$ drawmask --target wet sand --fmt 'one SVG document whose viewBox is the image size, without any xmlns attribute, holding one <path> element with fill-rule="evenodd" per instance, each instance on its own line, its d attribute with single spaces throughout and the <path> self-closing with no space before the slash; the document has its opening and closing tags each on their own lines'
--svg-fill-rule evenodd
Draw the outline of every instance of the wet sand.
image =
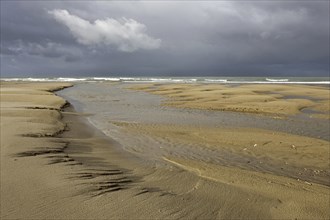
<svg viewBox="0 0 330 220">
<path fill-rule="evenodd" d="M 303 109 L 307 109 L 314 113 L 311 117 L 329 118 L 330 109 L 329 96 L 329 88 L 321 86 L 291 85 L 267 85 L 263 84 L 253 85 L 239 85 L 234 86 L 230 85 L 215 84 L 148 84 L 146 85 L 139 85 L 130 87 L 131 89 L 145 91 L 154 94 L 163 95 L 170 98 L 165 105 L 183 108 L 191 108 L 241 112 L 269 115 L 275 117 L 283 117 L 300 113 Z"/>
<path fill-rule="evenodd" d="M 71 85 L 46 83 L 29 84 L 1 83 L 1 219 L 23 218 L 38 219 L 175 219 L 179 218 L 218 219 L 325 219 L 329 218 L 329 185 L 326 180 L 329 172 L 329 144 L 327 140 L 284 133 L 266 131 L 262 129 L 226 128 L 203 127 L 191 125 L 135 122 L 128 118 L 110 122 L 128 139 L 145 141 L 144 136 L 153 144 L 161 140 L 156 148 L 168 146 L 168 153 L 153 157 L 154 162 L 146 162 L 150 154 L 141 157 L 142 152 L 138 153 L 124 147 L 120 140 L 111 139 L 100 131 L 93 129 L 83 117 L 90 117 L 93 112 L 76 113 L 72 108 L 63 108 L 66 104 L 65 100 L 48 92 Z M 200 155 L 221 155 L 225 152 L 232 156 L 236 155 L 239 162 L 228 163 L 228 158 L 221 163 L 211 157 L 201 157 L 194 155 L 183 157 L 184 153 L 189 154 L 189 146 L 192 152 L 204 152 Z M 261 165 L 248 165 L 262 161 L 266 166 L 274 165 L 268 161 L 276 161 L 276 170 L 262 169 Z M 307 170 L 300 179 L 293 175 L 297 169 Z M 286 170 L 281 173 L 279 167 L 282 162 Z M 180 147 L 187 150 L 180 153 Z"/>
</svg>

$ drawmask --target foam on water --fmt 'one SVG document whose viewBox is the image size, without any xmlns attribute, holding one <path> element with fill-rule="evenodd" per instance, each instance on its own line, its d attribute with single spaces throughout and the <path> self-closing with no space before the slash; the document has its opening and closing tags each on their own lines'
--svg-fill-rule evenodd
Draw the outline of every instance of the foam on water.
<svg viewBox="0 0 330 220">
<path fill-rule="evenodd" d="M 45 78 L 0 78 L 1 81 L 16 81 L 39 82 L 103 82 L 110 81 L 108 82 L 145 83 L 206 83 L 229 84 L 321 84 L 330 85 L 330 81 L 329 77 L 297 77 L 281 78 L 247 77 L 165 77 L 167 78 L 161 77 L 75 77 L 77 78 L 69 77 Z"/>
<path fill-rule="evenodd" d="M 288 79 L 278 79 L 266 78 L 266 81 L 273 82 L 287 82 L 290 80 Z"/>
</svg>

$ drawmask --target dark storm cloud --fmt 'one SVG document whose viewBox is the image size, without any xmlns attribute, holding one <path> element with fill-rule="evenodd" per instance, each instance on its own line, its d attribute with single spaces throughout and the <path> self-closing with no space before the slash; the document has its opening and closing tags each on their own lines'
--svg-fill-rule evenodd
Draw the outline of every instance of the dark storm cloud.
<svg viewBox="0 0 330 220">
<path fill-rule="evenodd" d="M 10 41 L 21 40 L 28 42 L 42 42 L 46 40 L 58 41 L 70 43 L 74 42 L 69 34 L 64 29 L 53 24 L 53 19 L 48 16 L 46 11 L 44 7 L 37 2 L 33 2 L 26 1 L 22 2 L 18 1 L 11 2 L 7 1 L 5 2 L 1 2 L 1 41 L 4 42 Z"/>
<path fill-rule="evenodd" d="M 52 75 L 172 75 L 288 75 L 325 76 L 329 74 L 329 1 L 262 1 L 244 2 L 240 1 L 198 2 L 162 2 L 156 1 L 140 2 L 70 1 L 63 2 L 49 1 L 7 1 L 1 3 L 1 76 L 12 76 L 32 74 L 39 75 L 45 74 Z"/>
<path fill-rule="evenodd" d="M 17 40 L 12 42 L 8 45 L 5 44 L 1 45 L 1 54 L 7 55 L 26 56 L 39 56 L 47 58 L 64 58 L 64 60 L 69 61 L 75 61 L 79 60 L 82 56 L 82 55 L 81 51 L 76 49 L 75 47 L 65 46 L 62 45 L 58 43 L 48 42 L 42 44 L 34 43 L 29 42 L 27 43 L 21 40 Z"/>
</svg>

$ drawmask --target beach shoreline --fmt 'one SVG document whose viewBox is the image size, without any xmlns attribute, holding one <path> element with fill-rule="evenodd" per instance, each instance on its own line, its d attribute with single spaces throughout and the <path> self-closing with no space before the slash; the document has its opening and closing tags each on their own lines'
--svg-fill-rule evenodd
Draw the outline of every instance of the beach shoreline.
<svg viewBox="0 0 330 220">
<path fill-rule="evenodd" d="M 304 111 L 310 113 L 309 117 L 329 119 L 330 108 L 329 110 L 329 88 L 315 85 L 311 86 L 310 85 L 260 84 L 237 84 L 237 86 L 221 84 L 170 84 L 155 83 L 151 84 L 134 85 L 127 88 L 137 91 L 141 91 L 166 97 L 167 99 L 164 105 L 169 106 L 173 106 L 179 108 L 186 108 L 206 110 L 239 112 L 266 115 L 280 118 L 298 114 Z"/>
<path fill-rule="evenodd" d="M 50 96 L 46 88 L 46 95 L 40 87 L 47 87 L 47 83 L 27 84 L 24 91 L 24 84 L 1 84 L 1 131 L 2 135 L 1 148 L 1 218 L 6 219 L 25 217 L 40 219 L 55 218 L 67 219 L 72 218 L 80 219 L 135 218 L 220 218 L 306 218 L 327 219 L 330 215 L 327 209 L 329 203 L 328 186 L 260 172 L 219 165 L 207 162 L 181 158 L 175 156 L 162 158 L 171 165 L 171 167 L 151 167 L 136 155 L 121 149 L 121 144 L 93 128 L 84 118 L 84 113 L 76 113 L 72 107 L 63 108 L 67 102 L 56 96 Z M 159 135 L 165 136 L 177 143 L 186 139 L 181 135 L 193 131 L 172 127 L 168 128 L 158 125 L 150 130 L 147 124 L 140 124 L 126 131 L 126 135 L 135 136 L 137 132 L 145 132 L 152 137 Z M 40 97 L 32 98 L 30 104 L 22 103 L 35 95 Z M 51 97 L 45 101 L 40 101 L 44 95 Z M 53 91 L 64 88 L 53 85 Z M 179 132 L 174 135 L 169 134 L 170 130 Z M 125 129 L 128 125 L 116 123 Z M 25 137 L 16 137 L 19 131 Z M 30 147 L 22 149 L 22 143 Z M 234 203 L 237 209 L 231 208 Z M 20 108 L 24 109 L 24 113 L 20 112 Z M 46 150 L 44 144 L 49 146 Z M 21 96 L 26 95 L 25 100 Z M 25 184 L 21 182 L 23 177 Z M 22 155 L 17 157 L 11 155 Z"/>
</svg>

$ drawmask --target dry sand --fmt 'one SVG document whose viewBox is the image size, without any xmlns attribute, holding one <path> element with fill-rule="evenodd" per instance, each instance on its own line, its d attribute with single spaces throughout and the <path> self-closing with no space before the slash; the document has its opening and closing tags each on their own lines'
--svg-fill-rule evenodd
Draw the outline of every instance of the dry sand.
<svg viewBox="0 0 330 220">
<path fill-rule="evenodd" d="M 50 92 L 71 85 L 60 83 L 1 83 L 1 219 L 176 219 L 180 218 L 221 219 L 329 219 L 329 186 L 299 181 L 295 179 L 237 168 L 220 166 L 204 162 L 172 157 L 163 158 L 173 166 L 149 167 L 133 155 L 118 149 L 118 143 L 102 136 L 99 132 L 87 128 L 83 121 L 79 120 L 79 114 L 69 113 L 61 111 L 66 101 Z M 228 134 L 217 137 L 218 131 L 207 130 L 197 133 L 192 132 L 194 128 L 168 127 L 161 125 L 151 128 L 146 125 L 133 125 L 117 124 L 127 129 L 127 134 L 146 132 L 153 136 L 162 135 L 174 141 L 205 141 L 205 136 L 211 135 L 212 139 L 207 140 L 208 147 L 216 149 L 219 141 L 234 152 L 245 154 L 249 152 L 242 152 L 240 144 L 247 143 L 249 148 L 257 141 L 256 150 L 250 152 L 256 158 L 265 153 L 271 158 L 280 158 L 298 166 L 313 166 L 323 170 L 328 168 L 325 154 L 330 151 L 325 141 L 282 134 L 276 134 L 274 139 L 267 131 L 253 130 L 249 131 L 237 130 L 244 139 L 237 139 Z M 251 132 L 259 135 L 256 141 L 248 138 Z M 273 144 L 277 149 L 266 149 L 268 144 Z M 289 146 L 294 142 L 297 147 L 297 152 Z M 283 137 L 287 140 L 282 144 L 277 141 Z M 273 143 L 266 143 L 271 136 Z M 310 150 L 313 145 L 318 151 Z M 310 154 L 314 155 L 309 158 L 303 157 Z M 284 154 L 289 154 L 288 159 L 284 158 Z M 259 145 L 267 145 L 259 149 Z"/>
<path fill-rule="evenodd" d="M 268 85 L 264 84 L 250 85 L 241 85 L 237 86 L 216 84 L 147 84 L 143 85 L 138 85 L 130 87 L 132 89 L 149 92 L 153 94 L 163 95 L 169 98 L 164 105 L 186 108 L 190 108 L 216 110 L 255 113 L 270 115 L 276 117 L 298 114 L 303 109 L 307 108 L 315 111 L 310 117 L 326 118 L 329 119 L 330 107 L 329 99 L 330 95 L 329 87 L 324 87 L 300 85 Z"/>
</svg>

